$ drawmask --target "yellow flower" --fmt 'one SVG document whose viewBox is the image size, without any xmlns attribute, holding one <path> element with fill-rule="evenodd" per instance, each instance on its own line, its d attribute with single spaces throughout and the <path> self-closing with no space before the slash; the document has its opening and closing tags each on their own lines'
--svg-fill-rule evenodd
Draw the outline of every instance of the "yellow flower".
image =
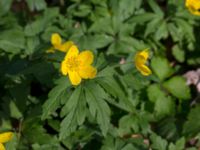
<svg viewBox="0 0 200 150">
<path fill-rule="evenodd" d="M 149 56 L 149 53 L 147 49 L 144 50 L 137 53 L 136 54 L 134 58 L 134 62 L 136 67 L 141 73 L 142 75 L 147 76 L 151 74 L 152 74 L 152 72 L 147 65 L 145 65 L 146 62 Z"/>
<path fill-rule="evenodd" d="M 92 66 L 91 65 L 93 62 L 94 57 L 92 52 L 88 50 L 84 51 L 79 53 L 78 47 L 74 45 L 72 46 L 71 46 L 64 59 L 61 64 L 61 71 L 63 75 L 67 75 L 68 73 L 69 77 L 70 81 L 71 81 L 72 85 L 76 85 L 80 84 L 81 80 L 84 79 L 91 79 L 95 77 L 97 72 L 96 68 L 95 68 Z"/>
<path fill-rule="evenodd" d="M 51 42 L 53 46 L 54 47 L 51 47 L 48 51 L 47 49 L 47 53 L 52 53 L 56 52 L 53 50 L 56 49 L 62 52 L 67 52 L 72 45 L 73 45 L 75 44 L 71 41 L 67 41 L 63 43 L 62 44 L 62 40 L 59 34 L 57 33 L 53 33 L 51 37 Z"/>
<path fill-rule="evenodd" d="M 200 0 L 186 0 L 185 3 L 185 5 L 192 14 L 200 16 Z"/>
<path fill-rule="evenodd" d="M 5 148 L 3 144 L 4 143 L 8 142 L 10 139 L 11 141 L 11 139 L 13 135 L 13 133 L 11 132 L 4 132 L 6 133 L 1 133 L 0 136 L 0 150 L 5 150 Z"/>
</svg>

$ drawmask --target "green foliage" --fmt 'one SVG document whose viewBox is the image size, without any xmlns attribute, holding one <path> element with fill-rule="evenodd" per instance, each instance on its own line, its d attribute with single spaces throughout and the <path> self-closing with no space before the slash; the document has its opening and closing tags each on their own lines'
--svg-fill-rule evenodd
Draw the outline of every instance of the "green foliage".
<svg viewBox="0 0 200 150">
<path fill-rule="evenodd" d="M 185 6 L 185 1 L 165 0 L 69 0 L 51 1 L 41 0 L 0 0 L 0 75 L 0 95 L 1 99 L 0 110 L 0 133 L 11 131 L 15 134 L 10 141 L 4 144 L 7 150 L 63 150 L 67 149 L 74 150 L 149 150 L 197 150 L 200 146 L 200 117 L 199 94 L 196 83 L 190 87 L 184 76 L 186 72 L 198 69 L 200 63 L 199 48 L 200 30 L 199 17 L 190 13 Z M 68 75 L 64 76 L 60 74 L 60 65 L 66 54 L 57 50 L 53 53 L 46 53 L 52 47 L 51 38 L 52 33 L 59 33 L 62 38 L 62 43 L 69 40 L 73 41 L 78 47 L 80 51 L 89 49 L 94 55 L 94 61 L 93 66 L 98 69 L 95 79 L 83 79 L 80 85 L 72 86 Z M 142 76 L 134 65 L 133 59 L 136 53 L 144 49 L 149 49 L 150 55 L 146 63 L 152 70 L 152 76 Z"/>
<path fill-rule="evenodd" d="M 198 115 L 200 107 L 198 106 L 192 109 L 191 110 L 188 116 L 188 120 L 185 122 L 183 130 L 183 133 L 189 135 L 193 135 L 199 132 L 200 126 L 200 124 L 198 120 L 199 120 L 199 115 Z"/>
<path fill-rule="evenodd" d="M 164 87 L 173 95 L 178 98 L 184 100 L 186 100 L 190 98 L 190 90 L 188 86 L 187 87 L 186 82 L 184 78 L 183 77 L 175 76 L 174 77 L 170 79 L 164 83 Z"/>
<path fill-rule="evenodd" d="M 153 70 L 158 77 L 161 81 L 165 79 L 171 75 L 172 71 L 172 69 L 168 61 L 167 60 L 167 59 L 159 57 L 154 57 L 152 60 L 151 65 Z"/>
</svg>

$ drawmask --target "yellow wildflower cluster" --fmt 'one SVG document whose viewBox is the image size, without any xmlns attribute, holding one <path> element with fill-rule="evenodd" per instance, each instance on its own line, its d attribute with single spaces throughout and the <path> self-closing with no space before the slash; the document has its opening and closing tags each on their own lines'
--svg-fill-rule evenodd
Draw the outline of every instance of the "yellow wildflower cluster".
<svg viewBox="0 0 200 150">
<path fill-rule="evenodd" d="M 13 133 L 11 132 L 4 132 L 6 133 L 1 133 L 0 136 L 0 150 L 5 150 L 5 148 L 3 144 L 4 143 L 8 142 L 10 139 L 11 141 L 11 139 L 13 135 Z"/>
<path fill-rule="evenodd" d="M 51 42 L 53 46 L 54 47 L 47 51 L 50 52 L 54 52 L 54 48 L 58 50 L 66 53 L 66 55 L 64 59 L 61 64 L 61 73 L 64 75 L 69 75 L 69 80 L 70 80 L 72 85 L 78 85 L 80 84 L 82 79 L 91 79 L 95 77 L 97 72 L 96 68 L 94 68 L 91 64 L 93 63 L 94 57 L 93 53 L 90 51 L 89 50 L 83 51 L 79 53 L 79 51 L 76 45 L 71 41 L 69 41 L 62 43 L 62 40 L 59 34 L 58 33 L 54 33 L 51 37 Z"/>
<path fill-rule="evenodd" d="M 61 73 L 64 75 L 68 75 L 72 85 L 78 85 L 81 83 L 82 79 L 91 79 L 95 77 L 97 73 L 97 69 L 91 65 L 93 64 L 94 56 L 92 52 L 88 50 L 83 51 L 79 53 L 78 47 L 71 41 L 69 41 L 62 43 L 62 39 L 58 33 L 54 33 L 51 37 L 51 42 L 53 46 L 48 52 L 55 52 L 54 48 L 55 49 L 66 53 L 66 55 L 63 60 L 61 64 Z M 152 73 L 148 66 L 146 64 L 149 54 L 148 50 L 144 50 L 137 53 L 134 58 L 134 62 L 137 69 L 140 71 L 142 75 L 147 76 L 151 74 Z"/>
<path fill-rule="evenodd" d="M 185 3 L 185 5 L 192 14 L 200 16 L 200 0 L 186 0 Z"/>
</svg>

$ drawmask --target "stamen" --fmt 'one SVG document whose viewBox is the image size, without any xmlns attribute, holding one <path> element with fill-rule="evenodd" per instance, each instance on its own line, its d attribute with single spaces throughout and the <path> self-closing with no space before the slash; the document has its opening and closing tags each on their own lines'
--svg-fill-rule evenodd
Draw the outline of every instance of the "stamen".
<svg viewBox="0 0 200 150">
<path fill-rule="evenodd" d="M 78 68 L 80 64 L 80 62 L 77 57 L 71 57 L 67 59 L 66 64 L 68 68 L 72 71 L 76 71 Z"/>
</svg>

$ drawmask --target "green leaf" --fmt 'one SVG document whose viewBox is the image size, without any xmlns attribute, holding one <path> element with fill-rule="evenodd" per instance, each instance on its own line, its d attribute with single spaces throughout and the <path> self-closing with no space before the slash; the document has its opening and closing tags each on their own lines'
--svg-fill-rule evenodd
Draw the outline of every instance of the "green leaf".
<svg viewBox="0 0 200 150">
<path fill-rule="evenodd" d="M 31 11 L 38 10 L 38 11 L 42 10 L 46 8 L 46 4 L 45 0 L 26 0 L 27 3 L 29 8 Z"/>
<path fill-rule="evenodd" d="M 59 133 L 60 139 L 64 139 L 76 130 L 78 125 L 80 125 L 84 122 L 86 115 L 86 103 L 84 98 L 85 98 L 83 94 L 83 90 L 81 86 L 78 86 L 72 94 L 68 101 L 62 109 L 61 116 L 66 115 L 64 119 L 63 119 L 61 123 L 60 134 Z"/>
<path fill-rule="evenodd" d="M 111 19 L 110 17 L 107 17 L 100 19 L 93 23 L 89 29 L 88 28 L 89 32 L 101 33 L 105 33 L 113 35 L 114 33 L 114 31 L 112 27 Z"/>
<path fill-rule="evenodd" d="M 0 14 L 1 16 L 1 13 L 4 14 L 8 12 L 9 11 L 12 4 L 13 0 L 1 0 L 0 3 L 0 11 L 1 9 Z"/>
<path fill-rule="evenodd" d="M 158 16 L 156 14 L 152 13 L 148 13 L 150 12 L 142 14 L 135 15 L 128 20 L 128 22 L 133 23 L 143 24 L 148 21 L 150 21 L 156 18 Z"/>
<path fill-rule="evenodd" d="M 27 52 L 27 55 L 31 55 L 32 54 L 36 51 L 36 47 L 40 44 L 39 39 L 35 37 L 28 37 L 27 40 L 27 47 L 25 51 L 26 54 Z"/>
<path fill-rule="evenodd" d="M 167 25 L 165 20 L 163 20 L 156 31 L 155 36 L 155 38 L 156 40 L 165 39 L 168 37 L 168 32 Z"/>
<path fill-rule="evenodd" d="M 185 147 L 185 138 L 184 137 L 180 138 L 178 141 L 177 140 L 175 144 L 170 143 L 169 148 L 169 150 L 183 150 Z"/>
<path fill-rule="evenodd" d="M 180 28 L 179 28 L 173 23 L 168 23 L 167 26 L 169 33 L 171 36 L 174 42 L 181 41 L 183 37 L 183 33 L 182 33 Z"/>
<path fill-rule="evenodd" d="M 174 76 L 176 77 L 173 77 L 167 81 L 164 82 L 163 86 L 174 96 L 178 98 L 183 100 L 187 100 L 190 99 L 191 95 L 190 94 L 190 88 L 186 85 L 186 81 L 183 77 L 179 76 Z"/>
<path fill-rule="evenodd" d="M 52 24 L 54 19 L 59 15 L 59 11 L 58 8 L 49 8 L 45 10 L 43 16 L 39 16 L 41 17 L 36 20 L 30 23 L 25 26 L 25 30 L 24 31 L 27 36 L 34 36 L 40 33 L 50 25 Z"/>
<path fill-rule="evenodd" d="M 102 134 L 105 136 L 107 133 L 110 123 L 110 109 L 108 105 L 105 101 L 106 98 L 108 98 L 108 96 L 105 92 L 99 85 L 94 83 L 89 83 L 85 88 L 86 100 L 89 106 L 89 109 L 91 114 L 95 119 L 96 117 L 97 122 L 100 126 L 101 131 L 102 129 Z"/>
<path fill-rule="evenodd" d="M 170 96 L 166 96 L 166 94 L 162 91 L 160 86 L 157 84 L 153 84 L 149 86 L 147 90 L 148 94 L 149 100 L 155 104 L 154 109 L 154 110 L 156 114 L 156 116 L 161 117 L 171 114 L 175 111 L 174 110 L 175 105 L 173 100 Z"/>
<path fill-rule="evenodd" d="M 188 118 L 186 122 L 183 127 L 183 134 L 189 135 L 191 136 L 195 136 L 199 131 L 200 133 L 200 114 L 199 116 L 200 112 L 200 107 L 199 105 L 194 108 L 192 109 L 191 110 L 187 118 Z"/>
<path fill-rule="evenodd" d="M 11 101 L 9 105 L 10 107 L 10 112 L 11 110 L 10 115 L 12 117 L 18 119 L 22 118 L 23 115 L 22 114 L 19 109 L 13 101 Z"/>
<path fill-rule="evenodd" d="M 185 58 L 185 54 L 184 50 L 183 50 L 177 45 L 175 45 L 172 49 L 172 53 L 175 58 L 180 62 L 184 62 Z"/>
<path fill-rule="evenodd" d="M 167 148 L 167 141 L 164 139 L 163 139 L 159 136 L 155 134 L 152 134 L 150 137 L 150 139 L 152 143 L 151 148 L 154 150 L 166 150 Z"/>
<path fill-rule="evenodd" d="M 159 17 L 156 17 L 156 18 L 150 21 L 147 25 L 147 27 L 146 27 L 144 36 L 146 37 L 152 33 L 156 32 L 158 28 L 158 25 L 159 27 L 162 21 Z"/>
<path fill-rule="evenodd" d="M 170 140 L 171 139 L 177 138 L 179 134 L 177 130 L 178 130 L 177 125 L 177 117 L 176 119 L 173 115 L 172 117 L 166 117 L 162 119 L 162 120 L 157 123 L 156 128 L 156 132 L 159 133 L 160 136 L 165 137 L 165 138 Z"/>
<path fill-rule="evenodd" d="M 58 140 L 55 135 L 51 135 L 47 133 L 46 129 L 44 128 L 41 122 L 40 116 L 26 116 L 28 117 L 24 120 L 23 121 L 22 127 L 23 131 L 23 136 L 27 138 L 23 138 L 19 140 L 23 140 L 28 141 L 31 143 L 45 144 L 52 143 L 54 144 L 58 142 Z M 30 115 L 32 115 L 31 113 Z"/>
<path fill-rule="evenodd" d="M 113 41 L 113 37 L 109 36 L 105 34 L 95 34 L 97 35 L 92 35 L 82 36 L 79 41 L 80 46 L 81 44 L 82 49 L 87 49 L 88 47 L 88 45 L 90 45 L 90 49 L 99 49 L 104 47 L 111 43 Z"/>
<path fill-rule="evenodd" d="M 118 103 L 116 100 L 114 100 L 111 102 L 111 99 L 107 101 L 110 102 L 120 108 L 124 109 L 125 110 L 130 111 L 134 109 L 134 107 L 131 101 L 129 101 L 129 100 L 125 94 L 125 93 L 122 88 L 116 81 L 112 76 L 107 76 L 109 77 L 100 78 L 96 79 L 100 86 L 101 85 L 104 89 L 104 90 L 116 99 L 118 99 Z"/>
<path fill-rule="evenodd" d="M 173 114 L 173 113 L 175 106 L 173 99 L 169 96 L 168 97 L 164 95 L 163 95 L 159 97 L 158 97 L 155 103 L 155 109 L 154 107 L 155 112 L 158 117 L 162 117 L 164 116 Z"/>
<path fill-rule="evenodd" d="M 5 31 L 1 33 L 0 40 L 0 49 L 1 49 L 7 52 L 15 54 L 20 53 L 21 50 L 25 48 L 25 39 L 24 34 L 22 28 L 14 28 L 16 29 L 6 30 Z"/>
<path fill-rule="evenodd" d="M 165 97 L 165 93 L 161 90 L 161 87 L 157 84 L 152 84 L 148 87 L 147 91 L 148 93 L 148 97 L 150 101 L 155 103 L 156 102 L 158 98 L 163 97 Z"/>
<path fill-rule="evenodd" d="M 122 0 L 124 1 L 119 1 L 119 13 L 121 17 L 122 18 L 124 18 L 121 20 L 124 20 L 130 17 L 134 12 L 134 11 L 140 7 L 142 2 L 141 0 L 136 0 L 132 1 L 128 0 Z"/>
<path fill-rule="evenodd" d="M 184 34 L 184 35 L 188 41 L 188 42 L 195 41 L 195 38 L 193 32 L 194 34 L 193 29 L 193 28 L 186 20 L 179 18 L 175 18 L 174 20 L 177 25 L 182 31 Z"/>
<path fill-rule="evenodd" d="M 110 76 L 113 76 L 114 72 L 115 72 L 113 68 L 109 66 L 108 66 L 104 68 L 99 72 L 98 72 L 97 76 L 98 78 Z"/>
<path fill-rule="evenodd" d="M 148 2 L 152 10 L 157 14 L 161 16 L 164 16 L 164 13 L 159 6 L 155 1 L 156 0 L 150 0 L 146 1 Z"/>
<path fill-rule="evenodd" d="M 64 97 L 67 91 L 67 89 L 70 85 L 69 81 L 65 78 L 67 77 L 63 77 L 61 78 L 57 81 L 57 86 L 51 90 L 48 96 L 49 97 L 46 102 L 45 102 L 43 106 L 43 110 L 42 119 L 45 119 L 59 107 L 61 100 L 62 99 L 66 98 Z"/>
<path fill-rule="evenodd" d="M 125 138 L 121 138 L 117 137 L 116 138 L 112 136 L 107 136 L 103 142 L 103 144 L 101 148 L 101 150 L 147 150 L 147 146 L 143 143 L 143 139 L 141 138 L 134 140 L 126 140 Z"/>
<path fill-rule="evenodd" d="M 80 4 L 79 4 L 77 8 L 73 13 L 74 16 L 83 17 L 87 17 L 85 16 L 89 15 L 92 10 L 91 6 L 90 5 Z"/>
<path fill-rule="evenodd" d="M 28 36 L 34 36 L 40 33 L 41 31 L 42 33 L 43 27 L 43 20 L 41 19 L 39 19 L 31 23 L 26 25 L 25 30 L 25 34 Z"/>
<path fill-rule="evenodd" d="M 127 134 L 131 133 L 131 129 L 135 131 L 133 132 L 137 132 L 135 133 L 139 132 L 139 128 L 138 119 L 136 116 L 132 115 L 126 115 L 122 117 L 121 117 L 119 121 L 119 131 L 122 136 Z"/>
<path fill-rule="evenodd" d="M 151 65 L 154 72 L 158 77 L 161 81 L 170 76 L 172 72 L 172 68 L 169 63 L 167 59 L 162 57 L 153 57 L 152 62 L 151 60 Z"/>
</svg>

